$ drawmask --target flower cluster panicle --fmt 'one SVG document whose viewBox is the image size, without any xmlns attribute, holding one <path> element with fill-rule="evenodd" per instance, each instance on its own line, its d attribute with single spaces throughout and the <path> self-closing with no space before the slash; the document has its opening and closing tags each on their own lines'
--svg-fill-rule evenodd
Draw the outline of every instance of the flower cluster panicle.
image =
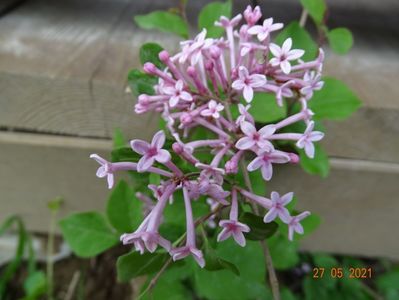
<svg viewBox="0 0 399 300">
<path fill-rule="evenodd" d="M 226 35 L 219 39 L 207 38 L 205 29 L 192 40 L 181 42 L 181 51 L 172 56 L 165 50 L 159 53 L 159 57 L 166 67 L 161 70 L 149 61 L 143 67 L 147 74 L 158 77 L 154 95 L 140 94 L 134 111 L 139 114 L 152 111 L 162 113 L 169 136 L 175 141 L 170 149 L 164 149 L 166 136 L 164 131 L 158 131 L 150 143 L 139 140 L 131 141 L 131 149 L 143 157 L 137 162 L 126 162 L 110 163 L 94 153 L 91 157 L 101 165 L 97 173 L 97 177 L 107 177 L 109 189 L 114 185 L 114 173 L 120 170 L 133 170 L 158 174 L 163 178 L 159 186 L 150 186 L 156 200 L 151 202 L 149 195 L 139 194 L 140 198 L 147 202 L 147 214 L 140 226 L 132 233 L 121 235 L 122 244 L 131 244 L 142 253 L 146 250 L 154 252 L 159 244 L 176 260 L 192 255 L 202 268 L 205 263 L 203 254 L 197 245 L 192 207 L 191 203 L 201 196 L 211 199 L 212 207 L 230 206 L 229 219 L 211 221 L 222 228 L 216 240 L 221 241 L 231 237 L 241 246 L 245 246 L 245 233 L 251 230 L 248 226 L 238 221 L 238 201 L 242 199 L 260 206 L 266 211 L 264 222 L 268 223 L 278 218 L 289 226 L 289 239 L 293 239 L 293 232 L 304 233 L 300 221 L 311 213 L 307 211 L 293 217 L 285 206 L 293 199 L 293 192 L 282 195 L 272 191 L 270 199 L 252 192 L 227 178 L 228 174 L 237 174 L 243 165 L 242 172 L 251 172 L 260 169 L 264 181 L 272 180 L 274 164 L 298 163 L 300 157 L 295 153 L 277 149 L 277 141 L 290 141 L 305 152 L 310 158 L 314 157 L 314 142 L 323 139 L 323 132 L 314 131 L 313 112 L 306 106 L 314 91 L 322 88 L 323 83 L 320 79 L 324 55 L 321 48 L 315 60 L 306 62 L 300 60 L 305 51 L 292 48 L 292 38 L 286 39 L 281 46 L 271 43 L 272 33 L 283 28 L 283 24 L 274 22 L 272 18 L 265 19 L 261 25 L 256 25 L 262 15 L 259 7 L 247 7 L 243 14 L 245 23 L 238 27 L 243 18 L 241 14 L 231 19 L 222 16 L 216 25 L 224 28 Z M 283 105 L 283 98 L 299 102 L 300 110 L 278 122 L 258 128 L 250 111 L 251 104 L 255 93 L 274 93 L 278 105 Z M 182 191 L 185 207 L 187 232 L 185 245 L 175 249 L 171 243 L 159 234 L 163 212 L 169 200 L 178 191 Z M 193 139 L 189 134 L 199 126 L 214 135 L 209 139 Z M 304 122 L 307 128 L 303 133 L 289 132 L 286 127 L 297 122 Z M 176 157 L 191 166 L 191 172 L 187 173 L 171 160 Z M 211 153 L 212 159 L 203 162 L 197 153 L 203 151 Z M 237 106 L 238 115 L 232 115 L 231 106 Z"/>
</svg>

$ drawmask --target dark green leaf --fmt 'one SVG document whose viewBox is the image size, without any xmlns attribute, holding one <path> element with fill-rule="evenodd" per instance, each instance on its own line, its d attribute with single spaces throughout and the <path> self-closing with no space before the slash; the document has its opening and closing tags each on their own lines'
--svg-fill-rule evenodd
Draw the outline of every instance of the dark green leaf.
<svg viewBox="0 0 399 300">
<path fill-rule="evenodd" d="M 139 276 L 153 273 L 160 270 L 163 265 L 170 256 L 166 253 L 145 253 L 142 255 L 138 252 L 130 252 L 130 253 L 120 256 L 117 261 L 117 276 L 119 281 L 124 282 L 130 281 L 132 279 Z"/>
<path fill-rule="evenodd" d="M 76 254 L 81 257 L 92 257 L 99 254 L 113 246 L 119 242 L 119 236 L 111 230 L 104 216 L 96 212 L 85 212 L 83 213 L 79 213 L 73 214 L 63 219 L 59 223 L 62 234 L 69 245 Z"/>
<path fill-rule="evenodd" d="M 216 271 L 226 269 L 231 271 L 239 277 L 240 273 L 237 267 L 232 263 L 217 256 L 216 251 L 211 248 L 208 245 L 205 249 L 205 260 L 206 262 L 205 269 L 209 271 Z"/>
<path fill-rule="evenodd" d="M 143 65 L 147 62 L 150 62 L 160 69 L 164 69 L 165 65 L 163 64 L 159 58 L 159 54 L 163 49 L 159 44 L 155 43 L 147 43 L 143 45 L 142 45 L 139 52 L 140 61 Z"/>
<path fill-rule="evenodd" d="M 330 272 L 331 268 L 335 268 L 340 265 L 339 264 L 337 260 L 333 257 L 329 255 L 325 254 L 318 253 L 313 255 L 314 266 L 318 268 L 324 268 L 324 272 L 323 276 L 316 280 L 318 281 L 320 285 L 324 286 L 325 288 L 334 289 L 337 283 L 337 278 L 330 276 Z"/>
<path fill-rule="evenodd" d="M 291 268 L 298 264 L 299 260 L 298 251 L 298 243 L 294 241 L 289 241 L 287 238 L 280 235 L 275 235 L 269 239 L 268 243 L 270 251 L 273 261 L 274 267 L 279 270 L 283 270 Z"/>
<path fill-rule="evenodd" d="M 129 147 L 122 147 L 114 149 L 111 153 L 112 161 L 113 162 L 136 162 L 141 158 L 140 155 L 135 152 Z"/>
<path fill-rule="evenodd" d="M 313 40 L 309 33 L 305 29 L 301 27 L 297 21 L 295 21 L 290 23 L 287 27 L 276 36 L 275 42 L 280 45 L 288 38 L 291 37 L 293 42 L 293 49 L 301 49 L 305 50 L 305 55 L 301 58 L 304 60 L 311 60 L 315 58 L 317 54 L 318 49 L 317 45 Z"/>
<path fill-rule="evenodd" d="M 207 30 L 207 36 L 210 37 L 215 38 L 219 37 L 223 34 L 224 30 L 223 28 L 214 25 L 215 21 L 218 21 L 221 16 L 224 16 L 231 19 L 232 8 L 232 4 L 230 0 L 225 2 L 212 2 L 206 5 L 200 12 L 198 19 L 198 29 L 201 30 L 204 28 Z"/>
<path fill-rule="evenodd" d="M 180 36 L 184 38 L 188 38 L 188 26 L 186 22 L 178 15 L 169 12 L 163 11 L 155 11 L 145 15 L 140 15 L 133 17 L 138 26 L 145 29 L 155 29 L 159 30 L 163 32 L 168 32 L 173 33 Z"/>
<path fill-rule="evenodd" d="M 317 24 L 318 24 L 322 23 L 326 9 L 326 5 L 325 0 L 300 0 L 303 7 L 307 10 L 309 14 L 314 20 Z"/>
<path fill-rule="evenodd" d="M 129 72 L 128 77 L 128 81 L 129 87 L 132 92 L 135 96 L 139 96 L 141 94 L 153 95 L 155 93 L 153 88 L 154 86 L 157 82 L 157 78 L 155 77 L 142 72 L 136 69 L 134 69 Z"/>
<path fill-rule="evenodd" d="M 265 223 L 263 222 L 263 218 L 254 214 L 247 212 L 246 212 L 241 216 L 240 217 L 240 222 L 246 224 L 250 227 L 251 231 L 247 233 L 245 233 L 246 238 L 250 240 L 263 240 L 272 236 L 273 236 L 276 231 L 277 231 L 278 225 L 276 222 Z"/>
<path fill-rule="evenodd" d="M 113 190 L 108 200 L 107 205 L 106 211 L 108 219 L 110 223 L 117 231 L 121 233 L 130 232 L 137 227 L 138 227 L 142 218 L 141 209 L 141 203 L 135 196 L 134 192 L 128 185 L 125 181 L 120 181 L 117 185 Z"/>
<path fill-rule="evenodd" d="M 324 286 L 319 284 L 319 282 L 308 275 L 309 276 L 305 278 L 303 282 L 303 288 L 305 295 L 305 299 L 308 300 L 312 300 L 329 299 L 329 292 Z M 329 274 L 324 274 L 324 276 L 329 276 Z"/>
<path fill-rule="evenodd" d="M 327 37 L 331 48 L 335 53 L 340 54 L 345 54 L 352 48 L 353 44 L 353 37 L 351 32 L 346 28 L 335 28 L 327 33 Z"/>
<path fill-rule="evenodd" d="M 278 106 L 275 95 L 268 93 L 255 93 L 253 99 L 251 103 L 251 107 L 249 111 L 254 118 L 256 122 L 265 123 L 270 123 L 285 118 L 287 114 L 287 106 L 284 100 L 282 107 Z"/>
<path fill-rule="evenodd" d="M 329 159 L 328 156 L 323 149 L 318 143 L 314 143 L 315 149 L 315 155 L 313 159 L 309 158 L 302 149 L 298 149 L 300 156 L 300 164 L 303 169 L 308 173 L 314 175 L 318 175 L 322 177 L 327 177 L 329 173 L 330 167 Z"/>
<path fill-rule="evenodd" d="M 316 92 L 309 103 L 309 108 L 315 113 L 314 120 L 327 119 L 332 119 L 339 120 L 347 118 L 361 106 L 361 101 L 351 89 L 343 82 L 334 78 L 328 77 L 323 77 L 324 85 L 320 91 Z"/>
<path fill-rule="evenodd" d="M 399 291 L 399 269 L 381 275 L 377 277 L 376 283 L 379 289 L 385 291 L 385 290 L 394 289 L 398 289 Z"/>
<path fill-rule="evenodd" d="M 120 128 L 116 128 L 114 131 L 113 140 L 113 149 L 121 148 L 126 147 L 127 143 L 127 142 L 123 134 L 121 129 Z"/>
<path fill-rule="evenodd" d="M 44 295 L 46 291 L 47 285 L 47 281 L 44 272 L 40 271 L 36 271 L 28 276 L 26 280 L 24 282 L 24 288 L 26 295 L 25 299 L 36 299 L 42 295 Z"/>
</svg>

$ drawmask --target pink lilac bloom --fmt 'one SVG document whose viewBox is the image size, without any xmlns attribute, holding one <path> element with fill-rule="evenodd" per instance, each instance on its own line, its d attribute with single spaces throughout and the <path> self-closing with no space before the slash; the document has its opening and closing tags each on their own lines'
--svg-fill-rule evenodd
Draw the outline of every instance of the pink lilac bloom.
<svg viewBox="0 0 399 300">
<path fill-rule="evenodd" d="M 301 61 L 304 51 L 300 49 L 291 49 L 293 41 L 289 38 L 280 46 L 272 43 L 272 33 L 282 28 L 282 24 L 273 22 L 272 18 L 266 19 L 261 25 L 257 24 L 262 16 L 260 8 L 248 6 L 243 13 L 231 19 L 223 16 L 215 23 L 225 31 L 225 35 L 217 39 L 208 37 L 205 29 L 192 39 L 180 42 L 180 49 L 171 55 L 165 49 L 158 54 L 166 68 L 160 69 L 152 62 L 146 62 L 143 68 L 144 72 L 156 78 L 152 93 L 139 95 L 134 109 L 137 114 L 154 113 L 159 114 L 165 122 L 165 129 L 155 133 L 150 142 L 136 139 L 130 142 L 132 150 L 141 155 L 137 162 L 110 162 L 95 154 L 90 155 L 99 165 L 96 175 L 101 178 L 106 178 L 108 187 L 113 188 L 116 173 L 120 171 L 137 171 L 146 181 L 151 173 L 160 175 L 160 185 L 148 184 L 148 191 L 139 191 L 138 198 L 145 203 L 145 218 L 133 232 L 122 234 L 121 239 L 123 244 L 132 244 L 139 253 L 154 252 L 161 245 L 176 261 L 191 255 L 202 268 L 206 263 L 200 247 L 204 242 L 202 237 L 196 233 L 196 226 L 202 222 L 217 221 L 221 229 L 217 239 L 219 243 L 231 237 L 241 246 L 245 246 L 245 233 L 250 230 L 249 226 L 238 221 L 238 211 L 240 200 L 267 210 L 264 221 L 269 222 L 278 217 L 289 226 L 289 239 L 293 238 L 294 232 L 302 233 L 301 220 L 310 213 L 306 212 L 296 216 L 290 216 L 285 206 L 292 200 L 292 192 L 281 195 L 274 191 L 269 199 L 263 195 L 251 192 L 250 185 L 240 186 L 233 178 L 260 169 L 263 181 L 272 181 L 276 164 L 297 164 L 301 161 L 295 145 L 310 157 L 314 157 L 314 143 L 323 139 L 323 133 L 314 130 L 313 112 L 308 109 L 308 102 L 312 100 L 313 92 L 322 88 L 321 73 L 325 53 L 320 48 L 316 60 Z M 175 205 L 172 200 L 182 191 L 186 218 L 186 240 L 170 241 L 160 235 L 159 229 L 164 221 L 164 211 L 168 205 Z M 298 105 L 300 110 L 276 121 L 262 124 L 253 114 L 264 97 L 255 97 L 264 94 L 272 95 L 281 106 L 289 101 Z M 210 212 L 194 221 L 192 201 L 206 201 L 211 201 Z M 304 133 L 290 132 L 292 124 L 308 126 Z M 223 218 L 226 209 L 230 209 L 229 218 Z M 253 100 L 252 109 L 248 105 Z"/>
<path fill-rule="evenodd" d="M 280 66 L 281 70 L 286 74 L 289 74 L 291 71 L 291 66 L 290 61 L 296 60 L 303 56 L 304 52 L 304 50 L 298 49 L 291 49 L 292 45 L 292 40 L 293 39 L 289 38 L 287 39 L 286 39 L 281 47 L 275 44 L 270 44 L 270 51 L 274 56 L 275 57 L 270 60 L 270 64 L 273 66 Z"/>
<path fill-rule="evenodd" d="M 131 146 L 133 150 L 139 154 L 143 155 L 141 159 L 139 160 L 137 168 L 138 171 L 141 172 L 145 171 L 154 164 L 155 160 L 161 163 L 167 163 L 171 158 L 170 153 L 166 150 L 162 149 L 165 142 L 165 135 L 163 131 L 158 131 L 154 136 L 151 142 L 151 144 L 141 140 L 136 139 L 131 141 Z"/>
<path fill-rule="evenodd" d="M 259 74 L 254 74 L 250 75 L 246 67 L 240 65 L 238 73 L 239 77 L 239 78 L 232 83 L 232 87 L 237 90 L 243 91 L 243 96 L 244 98 L 248 103 L 252 101 L 254 92 L 254 88 L 260 87 L 265 85 L 267 81 L 265 75 Z"/>
<path fill-rule="evenodd" d="M 169 103 L 170 106 L 172 107 L 176 106 L 179 102 L 181 100 L 190 102 L 193 98 L 192 97 L 188 92 L 184 91 L 183 86 L 184 84 L 182 80 L 178 80 L 175 85 L 174 87 L 170 86 L 163 88 L 163 90 L 165 94 L 170 96 Z"/>
<path fill-rule="evenodd" d="M 273 170 L 272 164 L 284 164 L 290 161 L 290 157 L 287 153 L 277 150 L 268 152 L 266 151 L 260 151 L 257 157 L 248 164 L 247 169 L 251 172 L 256 170 L 260 168 L 262 176 L 264 180 L 268 181 L 272 178 Z"/>
<path fill-rule="evenodd" d="M 271 32 L 279 30 L 283 28 L 283 24 L 281 23 L 274 23 L 273 25 L 273 18 L 269 18 L 264 20 L 263 25 L 256 25 L 252 27 L 248 30 L 248 33 L 252 35 L 257 35 L 257 38 L 262 42 L 268 37 L 269 37 Z"/>
<path fill-rule="evenodd" d="M 256 129 L 254 125 L 248 122 L 242 122 L 240 127 L 245 136 L 238 140 L 235 146 L 237 149 L 244 150 L 249 149 L 256 146 L 263 150 L 270 151 L 273 149 L 273 145 L 268 139 L 275 131 L 275 127 L 272 125 L 267 125 L 263 127 L 258 131 Z"/>
<path fill-rule="evenodd" d="M 214 119 L 218 119 L 220 116 L 220 112 L 223 111 L 224 107 L 222 104 L 218 103 L 214 100 L 210 100 L 210 101 L 208 104 L 208 108 L 201 111 L 201 115 L 204 116 L 208 117 L 210 116 L 214 118 Z"/>
<path fill-rule="evenodd" d="M 217 242 L 223 241 L 232 236 L 237 243 L 238 244 L 243 247 L 245 246 L 246 242 L 243 232 L 249 232 L 250 228 L 245 224 L 238 221 L 238 213 L 237 194 L 237 190 L 233 189 L 232 194 L 232 202 L 230 212 L 230 216 L 229 220 L 220 220 L 219 224 L 223 229 L 219 234 L 217 238 Z"/>
<path fill-rule="evenodd" d="M 309 158 L 313 158 L 314 157 L 315 149 L 313 142 L 318 141 L 319 141 L 324 137 L 324 133 L 323 133 L 319 131 L 313 131 L 314 125 L 314 121 L 310 121 L 304 133 L 300 139 L 298 140 L 296 144 L 298 148 L 304 149 L 306 154 Z"/>
<path fill-rule="evenodd" d="M 268 223 L 274 220 L 277 216 L 284 222 L 288 222 L 290 219 L 290 215 L 288 209 L 284 207 L 290 202 L 292 201 L 293 197 L 293 193 L 291 192 L 281 196 L 277 192 L 273 192 L 272 191 L 271 196 L 272 205 L 267 214 L 265 215 L 264 220 L 265 223 Z"/>
<path fill-rule="evenodd" d="M 303 226 L 300 223 L 302 220 L 310 215 L 310 211 L 306 211 L 296 216 L 290 217 L 285 223 L 289 224 L 288 225 L 288 236 L 289 240 L 293 241 L 294 232 L 298 233 L 299 234 L 303 234 L 304 232 Z"/>
</svg>

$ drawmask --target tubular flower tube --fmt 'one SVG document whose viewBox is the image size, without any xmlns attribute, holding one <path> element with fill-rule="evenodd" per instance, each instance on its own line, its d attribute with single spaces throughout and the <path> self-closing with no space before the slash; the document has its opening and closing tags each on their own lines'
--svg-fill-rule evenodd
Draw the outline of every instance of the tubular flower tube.
<svg viewBox="0 0 399 300">
<path fill-rule="evenodd" d="M 166 122 L 165 130 L 157 131 L 150 142 L 135 139 L 130 142 L 132 150 L 141 157 L 135 162 L 109 162 L 94 153 L 90 156 L 100 164 L 96 176 L 107 178 L 109 188 L 113 188 L 115 172 L 125 170 L 136 171 L 147 177 L 148 173 L 156 173 L 161 177 L 159 185 L 149 185 L 149 192 L 140 194 L 138 198 L 147 203 L 146 216 L 140 226 L 133 233 L 125 233 L 121 238 L 123 244 L 133 244 L 136 250 L 142 253 L 146 251 L 154 252 L 159 245 L 168 251 L 175 261 L 191 255 L 202 268 L 205 262 L 200 245 L 197 240 L 195 227 L 201 222 L 212 220 L 221 227 L 217 240 L 221 242 L 232 236 L 240 246 L 245 246 L 245 234 L 250 231 L 249 226 L 240 222 L 238 218 L 239 201 L 244 201 L 260 207 L 265 211 L 264 222 L 271 222 L 278 216 L 289 228 L 289 238 L 293 239 L 294 233 L 304 233 L 300 221 L 311 213 L 305 212 L 293 217 L 285 206 L 293 199 L 292 191 L 281 195 L 273 191 L 270 198 L 252 192 L 250 187 L 240 186 L 235 179 L 235 174 L 259 170 L 264 181 L 273 180 L 273 169 L 279 164 L 297 164 L 300 160 L 297 149 L 304 149 L 305 154 L 312 159 L 315 155 L 314 142 L 320 141 L 325 134 L 314 130 L 313 112 L 306 107 L 314 92 L 322 88 L 321 73 L 324 54 L 321 48 L 316 60 L 305 62 L 300 59 L 305 52 L 300 49 L 292 49 L 292 38 L 287 38 L 281 46 L 272 43 L 274 33 L 282 28 L 283 24 L 273 22 L 272 18 L 266 19 L 261 25 L 257 24 L 262 15 L 259 7 L 247 7 L 243 14 L 230 19 L 223 17 L 215 24 L 225 30 L 225 36 L 218 39 L 208 38 L 205 29 L 191 40 L 181 42 L 181 50 L 173 55 L 164 50 L 159 53 L 159 58 L 166 66 L 162 70 L 149 61 L 144 66 L 144 72 L 158 79 L 152 95 L 141 94 L 135 107 L 136 114 L 151 112 L 159 113 Z M 176 247 L 157 232 L 163 221 L 164 208 L 181 199 L 175 193 L 182 193 L 186 218 L 186 234 L 185 244 L 177 242 Z M 273 95 L 277 104 L 282 106 L 287 99 L 298 104 L 299 109 L 272 123 L 259 125 L 253 110 L 263 103 L 257 102 L 263 98 L 254 96 L 261 93 L 268 93 Z M 194 220 L 195 210 L 194 201 L 207 201 L 214 203 L 217 208 L 206 217 Z M 229 218 L 220 220 L 219 211 L 230 206 Z M 305 125 L 306 131 L 293 131 L 299 127 L 290 125 Z M 199 131 L 207 134 L 195 134 Z"/>
</svg>

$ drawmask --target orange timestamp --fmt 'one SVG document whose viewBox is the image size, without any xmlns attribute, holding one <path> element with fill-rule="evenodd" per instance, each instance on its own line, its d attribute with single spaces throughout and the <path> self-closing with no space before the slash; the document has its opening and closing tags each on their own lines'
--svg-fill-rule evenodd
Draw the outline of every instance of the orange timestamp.
<svg viewBox="0 0 399 300">
<path fill-rule="evenodd" d="M 314 267 L 313 270 L 313 279 L 320 279 L 324 277 L 324 276 L 328 276 L 332 278 L 344 278 L 361 279 L 372 278 L 373 271 L 371 267 L 351 267 L 347 268 L 337 267 L 326 268 L 322 267 Z M 348 272 L 344 271 L 348 270 Z"/>
</svg>

